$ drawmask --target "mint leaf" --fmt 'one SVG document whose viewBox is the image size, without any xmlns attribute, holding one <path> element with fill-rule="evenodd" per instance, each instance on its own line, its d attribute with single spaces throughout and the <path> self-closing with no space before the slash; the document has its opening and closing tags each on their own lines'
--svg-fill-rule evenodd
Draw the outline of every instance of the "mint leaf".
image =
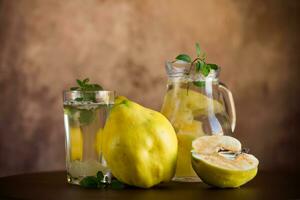
<svg viewBox="0 0 300 200">
<path fill-rule="evenodd" d="M 205 87 L 205 82 L 203 81 L 194 81 L 193 84 L 198 87 L 201 87 L 199 88 Z"/>
<path fill-rule="evenodd" d="M 90 123 L 94 120 L 95 116 L 95 112 L 92 110 L 86 110 L 82 109 L 80 110 L 80 114 L 79 121 L 81 126 L 86 125 Z"/>
<path fill-rule="evenodd" d="M 195 67 L 196 72 L 199 72 L 203 66 L 204 64 L 205 63 L 201 60 L 198 60 L 196 63 L 196 69 Z"/>
<path fill-rule="evenodd" d="M 83 98 L 82 97 L 79 97 L 75 98 L 75 101 L 83 101 Z"/>
<path fill-rule="evenodd" d="M 84 91 L 83 96 L 84 101 L 96 102 L 96 94 L 91 92 L 85 92 Z M 90 90 L 86 89 L 86 91 L 92 91 L 94 90 Z"/>
<path fill-rule="evenodd" d="M 208 74 L 210 73 L 210 68 L 205 62 L 204 64 L 201 68 L 201 72 L 205 77 L 209 75 Z"/>
<path fill-rule="evenodd" d="M 84 178 L 80 181 L 80 183 L 79 184 L 84 187 L 87 188 L 97 188 L 98 184 L 98 181 L 96 177 L 92 176 L 88 176 Z"/>
<path fill-rule="evenodd" d="M 85 85 L 85 86 L 84 90 L 87 91 L 94 91 L 103 90 L 103 89 L 100 85 L 96 84 L 89 84 Z"/>
<path fill-rule="evenodd" d="M 117 189 L 122 189 L 126 187 L 126 184 L 123 183 L 114 178 L 109 184 L 108 180 L 107 182 L 102 182 L 104 178 L 107 178 L 107 176 L 104 177 L 102 171 L 98 171 L 96 176 L 88 176 L 83 179 L 80 181 L 80 185 L 86 188 L 98 188 L 102 189 L 106 188 Z"/>
<path fill-rule="evenodd" d="M 202 55 L 202 60 L 205 60 L 206 58 L 206 53 L 204 51 Z"/>
<path fill-rule="evenodd" d="M 84 86 L 83 82 L 81 80 L 77 79 L 76 81 L 79 86 L 82 87 Z"/>
<path fill-rule="evenodd" d="M 97 180 L 100 182 L 102 182 L 104 178 L 104 176 L 102 172 L 103 171 L 98 171 L 97 176 Z"/>
<path fill-rule="evenodd" d="M 121 189 L 125 188 L 125 184 L 124 184 L 116 179 L 112 180 L 111 184 L 111 188 L 114 189 Z"/>
<path fill-rule="evenodd" d="M 73 87 L 71 87 L 70 90 L 74 90 L 89 91 L 94 91 L 103 90 L 102 86 L 101 86 L 98 84 L 89 84 L 88 82 L 90 81 L 89 78 L 85 78 L 85 79 L 81 81 L 82 80 L 77 79 L 76 81 L 78 85 L 79 86 Z"/>
<path fill-rule="evenodd" d="M 183 54 L 178 55 L 175 59 L 177 60 L 186 61 L 184 62 L 189 62 L 190 64 L 191 60 L 191 59 L 189 55 Z"/>
<path fill-rule="evenodd" d="M 218 68 L 218 65 L 209 63 L 210 64 L 206 64 L 211 68 L 209 69 L 218 70 L 219 66 Z"/>
<path fill-rule="evenodd" d="M 199 43 L 197 43 L 195 44 L 196 48 L 197 57 L 200 57 L 201 51 Z"/>
<path fill-rule="evenodd" d="M 93 85 L 93 89 L 96 90 L 103 90 L 103 88 L 98 84 L 91 84 Z"/>
<path fill-rule="evenodd" d="M 82 82 L 84 84 L 88 83 L 89 82 L 89 78 L 85 78 Z"/>
</svg>

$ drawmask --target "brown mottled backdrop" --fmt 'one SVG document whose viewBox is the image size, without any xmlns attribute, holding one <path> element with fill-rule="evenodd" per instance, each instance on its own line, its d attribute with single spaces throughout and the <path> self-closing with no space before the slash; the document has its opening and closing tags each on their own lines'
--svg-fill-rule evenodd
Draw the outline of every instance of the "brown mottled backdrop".
<svg viewBox="0 0 300 200">
<path fill-rule="evenodd" d="M 154 0 L 24 0 L 0 0 L 0 176 L 24 172 L 64 169 L 64 136 L 62 104 L 62 90 L 74 84 L 74 79 L 89 77 L 94 81 L 102 83 L 106 88 L 115 90 L 151 108 L 159 110 L 162 103 L 166 82 L 166 76 L 163 62 L 182 52 L 194 53 L 194 42 L 199 41 L 208 54 L 208 60 L 218 63 L 223 67 L 221 78 L 233 92 L 237 109 L 237 123 L 236 136 L 261 160 L 261 169 L 300 169 L 300 134 L 299 130 L 300 120 L 299 52 L 300 22 L 300 0 L 187 0 L 183 1 L 169 0 L 162 1 Z"/>
</svg>

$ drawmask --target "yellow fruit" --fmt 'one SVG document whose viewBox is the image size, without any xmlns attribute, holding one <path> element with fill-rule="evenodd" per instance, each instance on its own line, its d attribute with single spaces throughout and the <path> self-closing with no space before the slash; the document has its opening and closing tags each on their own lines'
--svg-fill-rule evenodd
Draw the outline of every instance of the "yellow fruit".
<svg viewBox="0 0 300 200">
<path fill-rule="evenodd" d="M 116 103 L 113 107 L 107 120 L 103 132 L 103 153 L 108 165 L 111 170 L 113 175 L 119 180 L 130 185 L 145 188 L 151 187 L 161 182 L 170 181 L 175 172 L 177 156 L 177 138 L 174 129 L 168 120 L 160 113 L 146 108 L 123 97 L 116 99 Z"/>
<path fill-rule="evenodd" d="M 71 127 L 70 130 L 71 154 L 71 160 L 82 160 L 83 148 L 83 140 L 82 133 L 80 129 L 80 128 Z"/>
<path fill-rule="evenodd" d="M 192 164 L 193 168 L 201 179 L 207 184 L 222 188 L 235 188 L 240 186 L 246 183 L 255 177 L 257 173 L 258 165 L 258 160 L 252 155 L 244 153 L 241 153 L 241 145 L 239 141 L 233 137 L 227 136 L 216 135 L 214 136 L 204 136 L 200 137 L 193 141 L 192 148 L 193 148 L 192 155 Z M 224 154 L 224 150 L 228 150 L 228 152 Z M 223 153 L 220 152 L 221 149 Z"/>
</svg>

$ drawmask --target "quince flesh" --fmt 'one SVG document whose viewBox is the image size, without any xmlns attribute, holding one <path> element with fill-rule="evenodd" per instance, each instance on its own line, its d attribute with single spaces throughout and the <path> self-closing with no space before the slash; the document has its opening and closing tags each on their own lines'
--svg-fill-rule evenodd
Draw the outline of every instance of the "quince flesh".
<svg viewBox="0 0 300 200">
<path fill-rule="evenodd" d="M 214 136 L 204 136 L 200 137 L 193 141 L 192 146 L 192 164 L 193 168 L 200 178 L 206 183 L 210 185 L 222 188 L 235 188 L 240 186 L 246 183 L 255 177 L 257 173 L 259 161 L 252 155 L 245 153 L 241 153 L 241 144 L 238 140 L 234 138 L 229 136 L 216 135 Z M 232 154 L 220 153 L 220 150 L 228 150 L 228 152 L 232 152 Z"/>
</svg>

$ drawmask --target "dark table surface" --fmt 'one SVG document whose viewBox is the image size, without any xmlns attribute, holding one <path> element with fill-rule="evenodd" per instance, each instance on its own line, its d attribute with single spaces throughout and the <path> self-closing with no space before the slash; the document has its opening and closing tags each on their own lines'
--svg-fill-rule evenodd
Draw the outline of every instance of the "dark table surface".
<svg viewBox="0 0 300 200">
<path fill-rule="evenodd" d="M 230 199 L 300 199 L 300 185 L 299 183 L 300 173 L 282 172 L 259 172 L 255 179 L 242 187 L 237 189 L 218 189 L 210 187 L 202 183 L 184 183 L 174 182 L 164 183 L 150 189 L 145 189 L 131 188 L 119 190 L 106 189 L 85 189 L 78 186 L 70 185 L 66 183 L 66 172 L 61 171 L 59 172 L 49 172 L 25 174 L 0 178 L 0 199 L 62 199 L 66 200 L 87 199 L 116 199 L 120 200 L 127 199 L 136 200 L 134 199 L 153 200 L 162 199 L 166 200 L 170 199 L 174 200 L 175 199 L 219 199 L 223 200 Z"/>
</svg>

